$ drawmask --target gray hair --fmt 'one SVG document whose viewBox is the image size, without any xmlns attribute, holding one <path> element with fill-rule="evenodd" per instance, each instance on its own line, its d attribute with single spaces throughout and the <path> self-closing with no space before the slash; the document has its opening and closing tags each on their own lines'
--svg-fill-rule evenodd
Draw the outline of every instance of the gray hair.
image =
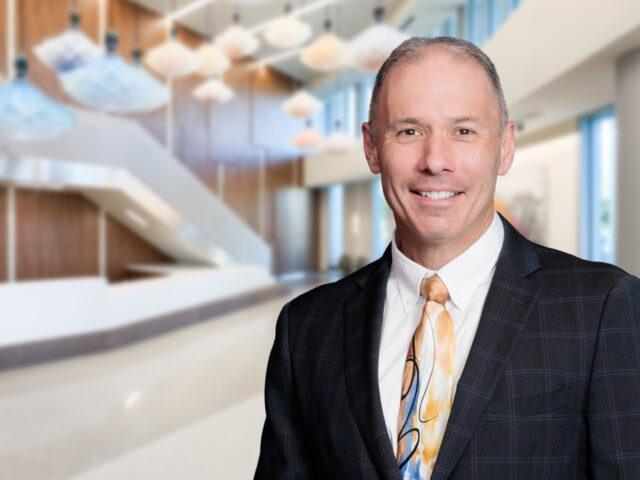
<svg viewBox="0 0 640 480">
<path fill-rule="evenodd" d="M 444 36 L 432 38 L 413 37 L 406 40 L 393 50 L 380 69 L 376 76 L 369 107 L 369 125 L 372 136 L 376 138 L 376 116 L 380 93 L 385 79 L 395 65 L 419 59 L 424 55 L 427 48 L 434 46 L 441 46 L 457 57 L 474 61 L 483 68 L 490 82 L 499 104 L 501 112 L 500 127 L 504 129 L 508 121 L 508 112 L 499 77 L 494 64 L 491 60 L 482 50 L 472 43 L 462 39 Z"/>
</svg>

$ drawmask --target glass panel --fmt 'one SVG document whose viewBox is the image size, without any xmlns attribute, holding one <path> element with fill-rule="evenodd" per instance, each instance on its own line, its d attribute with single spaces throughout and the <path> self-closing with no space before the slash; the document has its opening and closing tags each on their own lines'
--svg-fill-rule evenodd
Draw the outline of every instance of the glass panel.
<svg viewBox="0 0 640 480">
<path fill-rule="evenodd" d="M 392 213 L 385 200 L 379 176 L 372 181 L 372 259 L 380 257 L 391 240 L 395 226 Z"/>
<path fill-rule="evenodd" d="M 596 200 L 599 204 L 597 209 L 598 215 L 596 220 L 598 224 L 598 230 L 596 238 L 596 254 L 600 260 L 612 263 L 615 261 L 615 189 L 616 167 L 616 126 L 613 114 L 609 114 L 597 121 L 595 135 L 599 136 L 598 149 L 596 155 L 599 170 L 595 181 L 600 181 L 600 198 Z"/>
<path fill-rule="evenodd" d="M 614 263 L 616 258 L 615 246 L 616 242 L 616 198 L 615 194 L 616 180 L 616 131 L 615 114 L 613 109 L 608 109 L 581 119 L 582 143 L 582 229 L 582 244 L 583 256 L 589 259 Z"/>
<path fill-rule="evenodd" d="M 373 79 L 369 79 L 362 84 L 361 83 L 360 94 L 361 95 L 360 102 L 360 123 L 368 121 L 369 106 L 372 94 L 373 89 L 374 81 Z"/>
<path fill-rule="evenodd" d="M 356 136 L 357 114 L 357 102 L 356 89 L 354 85 L 350 85 L 343 93 L 344 100 L 343 103 L 343 117 L 341 120 L 343 132 L 351 136 Z"/>
<path fill-rule="evenodd" d="M 488 37 L 491 37 L 498 29 L 505 19 L 506 13 L 506 0 L 490 0 L 487 2 L 488 10 L 488 20 L 489 18 L 488 27 L 489 25 Z"/>
<path fill-rule="evenodd" d="M 331 268 L 335 268 L 339 265 L 341 257 L 343 253 L 343 233 L 344 201 L 344 186 L 341 184 L 333 184 L 327 190 L 329 243 L 328 247 L 329 255 L 329 264 Z"/>
</svg>

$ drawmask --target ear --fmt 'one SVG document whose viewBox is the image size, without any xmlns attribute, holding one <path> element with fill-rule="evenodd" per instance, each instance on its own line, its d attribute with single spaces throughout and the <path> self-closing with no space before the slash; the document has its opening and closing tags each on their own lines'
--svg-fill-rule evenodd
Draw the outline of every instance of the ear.
<svg viewBox="0 0 640 480">
<path fill-rule="evenodd" d="M 500 163 L 498 169 L 498 174 L 502 176 L 506 174 L 510 169 L 513 162 L 515 147 L 515 122 L 509 121 L 505 127 L 502 134 L 501 147 L 501 154 Z"/>
<path fill-rule="evenodd" d="M 361 127 L 363 139 L 363 145 L 366 158 L 368 164 L 371 172 L 374 174 L 380 173 L 380 166 L 378 160 L 378 155 L 376 146 L 376 142 L 372 131 L 368 122 L 364 122 Z"/>
</svg>

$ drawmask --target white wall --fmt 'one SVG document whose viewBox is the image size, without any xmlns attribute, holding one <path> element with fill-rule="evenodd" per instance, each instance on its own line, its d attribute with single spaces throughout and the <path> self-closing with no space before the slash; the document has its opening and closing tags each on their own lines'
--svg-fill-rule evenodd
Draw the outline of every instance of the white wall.
<svg viewBox="0 0 640 480">
<path fill-rule="evenodd" d="M 369 261 L 372 254 L 372 185 L 371 181 L 349 183 L 345 186 L 344 199 L 344 225 L 343 229 L 344 235 L 343 246 L 344 254 L 349 255 L 353 261 L 357 261 L 363 258 Z"/>
<path fill-rule="evenodd" d="M 496 193 L 500 196 L 522 178 L 530 178 L 535 190 L 537 179 L 543 178 L 545 184 L 538 187 L 546 191 L 545 199 L 546 215 L 545 230 L 546 244 L 551 247 L 577 255 L 579 251 L 579 224 L 580 138 L 578 130 L 517 148 L 512 169 L 506 176 L 499 178 Z"/>
<path fill-rule="evenodd" d="M 617 181 L 618 187 L 617 212 L 618 216 L 617 227 L 617 264 L 634 275 L 640 275 L 640 249 L 638 245 L 640 241 L 640 215 L 638 215 L 638 206 L 640 199 L 638 184 L 640 177 L 640 137 L 638 133 L 640 122 L 640 48 L 622 58 L 618 64 L 617 99 L 618 157 L 618 170 Z"/>
<path fill-rule="evenodd" d="M 308 187 L 323 186 L 332 183 L 348 182 L 369 179 L 373 178 L 367 164 L 362 145 L 357 145 L 351 150 L 342 154 L 322 153 L 318 153 L 310 155 L 304 158 L 304 173 L 303 184 Z"/>
<path fill-rule="evenodd" d="M 635 34 L 640 26 L 640 6 L 637 0 L 535 0 L 527 0 L 513 13 L 490 40 L 483 45 L 483 49 L 491 57 L 499 72 L 506 97 L 510 105 L 518 104 L 553 81 L 589 60 L 595 59 L 605 49 L 628 36 Z M 593 93 L 584 91 L 586 98 Z"/>
</svg>

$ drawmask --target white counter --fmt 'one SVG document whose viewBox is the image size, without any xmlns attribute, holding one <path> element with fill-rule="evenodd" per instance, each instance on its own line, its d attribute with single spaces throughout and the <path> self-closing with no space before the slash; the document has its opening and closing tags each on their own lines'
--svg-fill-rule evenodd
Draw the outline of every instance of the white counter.
<svg viewBox="0 0 640 480">
<path fill-rule="evenodd" d="M 111 329 L 134 323 L 173 312 L 198 306 L 274 285 L 276 280 L 262 266 L 232 266 L 221 268 L 201 268 L 175 267 L 165 270 L 165 276 L 110 285 L 103 277 L 86 277 L 56 280 L 20 282 L 0 285 L 0 347 Z M 148 267 L 157 272 L 163 270 L 156 267 Z"/>
</svg>

